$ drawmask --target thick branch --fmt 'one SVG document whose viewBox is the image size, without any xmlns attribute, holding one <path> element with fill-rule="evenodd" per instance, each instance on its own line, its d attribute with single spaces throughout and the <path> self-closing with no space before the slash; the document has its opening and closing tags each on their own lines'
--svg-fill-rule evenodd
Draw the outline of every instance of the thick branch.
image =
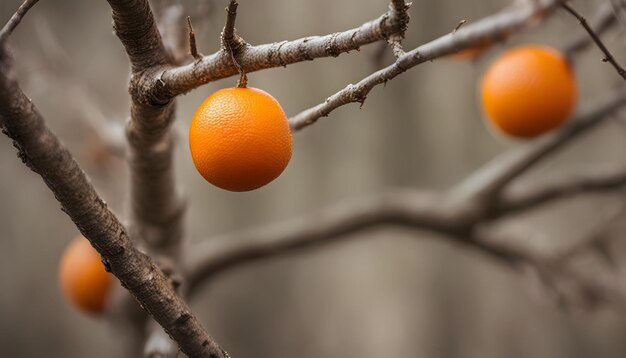
<svg viewBox="0 0 626 358">
<path fill-rule="evenodd" d="M 457 52 L 462 49 L 493 40 L 520 29 L 528 25 L 530 21 L 539 16 L 544 15 L 560 1 L 554 0 L 541 1 L 539 5 L 531 7 L 524 7 L 519 10 L 491 16 L 434 40 L 400 56 L 395 63 L 368 76 L 355 85 L 351 84 L 342 90 L 331 96 L 325 102 L 306 110 L 290 118 L 290 124 L 293 130 L 299 130 L 316 122 L 319 118 L 328 116 L 335 109 L 346 104 L 357 102 L 362 104 L 365 100 L 368 93 L 377 85 L 383 84 L 411 68 L 424 62 Z"/>
<path fill-rule="evenodd" d="M 131 63 L 133 73 L 137 73 L 155 66 L 167 64 L 169 59 L 157 28 L 149 5 L 148 0 L 107 0 L 113 11 L 114 28 L 115 32 L 120 39 L 125 48 Z"/>
<path fill-rule="evenodd" d="M 454 237 L 465 229 L 464 213 L 442 204 L 441 197 L 430 193 L 402 192 L 395 192 L 373 198 L 351 202 L 327 209 L 317 215 L 305 217 L 299 220 L 277 225 L 240 234 L 235 237 L 217 238 L 202 242 L 200 247 L 192 247 L 187 258 L 188 285 L 187 290 L 194 292 L 197 286 L 216 275 L 231 268 L 247 263 L 282 255 L 309 248 L 348 239 L 350 234 L 369 228 L 382 225 L 400 225 L 449 234 Z"/>
<path fill-rule="evenodd" d="M 183 236 L 183 218 L 186 208 L 186 203 L 181 198 L 175 183 L 173 155 L 175 143 L 174 133 L 170 129 L 175 113 L 174 102 L 162 108 L 156 107 L 144 106 L 132 103 L 131 118 L 127 126 L 128 154 L 128 160 L 131 171 L 131 231 L 150 245 L 153 249 L 176 256 L 179 243 Z"/>
<path fill-rule="evenodd" d="M 492 202 L 492 198 L 515 179 L 519 177 L 536 164 L 576 138 L 592 129 L 607 119 L 612 112 L 626 105 L 626 87 L 621 87 L 603 96 L 591 105 L 577 114 L 566 127 L 554 133 L 546 135 L 519 148 L 500 155 L 480 169 L 452 190 L 451 196 L 459 200 L 466 200 L 470 197 L 480 197 L 485 202 Z"/>
<path fill-rule="evenodd" d="M 565 2 L 561 4 L 564 9 L 577 19 L 581 25 L 589 35 L 593 41 L 597 46 L 603 53 L 605 57 L 602 61 L 608 62 L 612 65 L 621 77 L 626 81 L 626 72 L 615 59 L 612 54 L 600 39 L 599 37 L 589 25 L 586 19 L 575 10 L 568 4 Z"/>
<path fill-rule="evenodd" d="M 248 73 L 264 69 L 285 66 L 289 64 L 325 57 L 335 57 L 343 53 L 358 49 L 364 45 L 386 39 L 389 35 L 403 30 L 406 25 L 403 17 L 397 17 L 391 9 L 390 11 L 377 19 L 366 23 L 354 29 L 328 35 L 307 37 L 292 41 L 286 41 L 255 46 L 242 46 L 238 51 L 238 60 L 244 71 Z M 237 74 L 237 69 L 227 51 L 221 51 L 204 57 L 201 61 L 168 70 L 153 79 L 152 87 L 156 97 L 163 98 L 171 98 L 187 92 L 204 84 Z M 165 85 L 159 88 L 158 78 L 162 79 Z"/>
<path fill-rule="evenodd" d="M 149 244 L 149 248 L 175 256 L 183 234 L 182 223 L 185 205 L 177 191 L 175 184 L 173 166 L 173 156 L 174 140 L 170 127 L 174 117 L 175 105 L 171 100 L 158 101 L 147 94 L 147 78 L 152 78 L 169 60 L 157 29 L 147 0 L 108 0 L 113 10 L 113 16 L 116 33 L 125 47 L 132 65 L 132 76 L 129 91 L 131 95 L 131 118 L 127 127 L 128 153 L 131 172 L 131 227 L 132 237 L 139 237 Z"/>
<path fill-rule="evenodd" d="M 150 258 L 136 249 L 133 245 L 124 227 L 99 197 L 79 166 L 68 152 L 46 126 L 43 119 L 31 102 L 22 92 L 17 82 L 10 58 L 4 49 L 0 47 L 0 119 L 4 133 L 12 139 L 22 161 L 41 176 L 72 220 L 83 234 L 103 257 L 105 264 L 120 280 L 125 287 L 134 295 L 141 304 L 178 343 L 190 357 L 223 357 L 227 356 L 206 332 L 185 303 L 174 291 L 163 274 Z"/>
</svg>

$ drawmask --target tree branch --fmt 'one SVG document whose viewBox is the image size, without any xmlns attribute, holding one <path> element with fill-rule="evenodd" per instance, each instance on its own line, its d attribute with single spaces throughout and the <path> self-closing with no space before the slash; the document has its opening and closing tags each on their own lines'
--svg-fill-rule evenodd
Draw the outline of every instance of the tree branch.
<svg viewBox="0 0 626 358">
<path fill-rule="evenodd" d="M 188 248 L 185 271 L 188 279 L 186 290 L 192 294 L 196 292 L 199 286 L 208 282 L 223 272 L 254 262 L 289 255 L 325 245 L 341 242 L 356 238 L 352 234 L 375 227 L 390 225 L 420 230 L 426 230 L 441 234 L 441 238 L 476 249 L 501 262 L 518 268 L 525 264 L 542 268 L 546 265 L 556 265 L 565 261 L 563 256 L 549 259 L 509 245 L 504 245 L 493 239 L 486 241 L 483 227 L 495 218 L 525 210 L 551 200 L 560 199 L 583 192 L 606 191 L 626 186 L 626 170 L 605 172 L 601 175 L 579 177 L 568 182 L 550 183 L 507 197 L 500 207 L 502 211 L 496 216 L 478 215 L 459 203 L 454 204 L 433 193 L 397 191 L 365 200 L 347 202 L 325 210 L 313 217 L 309 216 L 279 224 L 242 233 L 238 233 L 203 241 Z M 567 276 L 574 276 L 591 289 L 607 291 L 606 287 L 579 277 L 567 269 Z M 626 295 L 620 298 L 626 303 Z"/>
<path fill-rule="evenodd" d="M 227 15 L 226 23 L 222 33 L 221 39 L 222 49 L 230 55 L 232 61 L 240 75 L 240 77 L 237 83 L 237 87 L 244 88 L 247 86 L 247 77 L 246 73 L 243 69 L 238 58 L 241 47 L 247 44 L 236 34 L 235 25 L 238 4 L 236 0 L 230 0 L 229 5 L 226 9 Z"/>
<path fill-rule="evenodd" d="M 591 27 L 593 28 L 596 35 L 600 36 L 613 27 L 617 22 L 617 16 L 615 15 L 613 7 L 610 2 L 603 2 L 600 6 L 592 21 Z M 589 47 L 593 42 L 592 38 L 587 34 L 583 34 L 574 39 L 563 48 L 567 58 L 573 58 L 578 53 L 583 51 Z"/>
<path fill-rule="evenodd" d="M 169 60 L 167 52 L 162 42 L 160 34 L 156 26 L 152 12 L 151 12 L 148 0 L 107 0 L 111 6 L 115 32 L 121 41 L 125 48 L 130 60 L 133 74 L 135 74 L 155 66 L 167 64 Z"/>
<path fill-rule="evenodd" d="M 532 250 L 514 247 L 510 244 L 503 245 L 497 243 L 508 242 L 525 242 L 532 233 L 507 230 L 479 230 L 475 235 L 475 240 L 489 246 L 498 245 L 504 252 L 508 253 L 514 267 L 519 269 L 530 268 L 537 273 L 545 285 L 549 285 L 548 289 L 556 293 L 560 302 L 569 297 L 562 297 L 573 292 L 581 300 L 588 305 L 603 302 L 609 302 L 622 308 L 626 307 L 626 286 L 621 283 L 619 278 L 609 272 L 603 275 L 583 267 L 576 267 L 575 260 L 579 254 L 598 252 L 598 245 L 606 245 L 606 234 L 613 222 L 620 218 L 624 208 L 621 204 L 618 210 L 612 210 L 607 217 L 600 218 L 596 227 L 582 234 L 581 238 L 574 240 L 576 243 L 559 253 L 548 255 Z M 564 285 L 569 286 L 569 292 L 561 292 Z M 604 255 L 600 258 L 607 260 Z"/>
<path fill-rule="evenodd" d="M 0 47 L 3 47 L 12 33 L 19 24 L 28 11 L 40 0 L 25 0 L 22 4 L 5 25 L 0 31 Z"/>
<path fill-rule="evenodd" d="M 369 228 L 384 225 L 398 225 L 444 233 L 454 237 L 465 229 L 464 213 L 443 204 L 440 196 L 426 192 L 405 192 L 399 191 L 371 198 L 344 203 L 325 210 L 316 215 L 303 217 L 302 219 L 227 237 L 208 240 L 191 247 L 185 260 L 188 283 L 186 290 L 193 293 L 199 285 L 220 273 L 234 267 L 247 263 L 291 253 L 305 249 L 348 239 L 350 234 Z"/>
<path fill-rule="evenodd" d="M 278 67 L 323 57 L 335 57 L 343 53 L 358 49 L 364 45 L 386 39 L 392 34 L 402 30 L 407 25 L 401 21 L 408 20 L 404 17 L 399 17 L 391 10 L 377 19 L 350 30 L 323 36 L 313 36 L 291 41 L 286 41 L 255 46 L 245 45 L 239 49 L 238 60 L 244 71 L 248 73 L 264 69 Z M 151 89 L 155 98 L 171 98 L 187 92 L 204 84 L 237 74 L 238 70 L 227 52 L 222 50 L 204 57 L 201 61 L 170 69 L 156 75 L 152 80 Z M 163 81 L 161 85 L 159 80 Z"/>
<path fill-rule="evenodd" d="M 355 85 L 351 84 L 342 90 L 329 97 L 325 102 L 304 111 L 290 118 L 290 125 L 293 130 L 299 130 L 316 122 L 319 118 L 328 116 L 335 109 L 346 104 L 357 102 L 363 104 L 367 95 L 376 85 L 383 84 L 411 68 L 424 62 L 457 52 L 462 49 L 492 40 L 518 30 L 528 25 L 529 21 L 545 14 L 561 1 L 551 0 L 549 1 L 541 1 L 537 6 L 525 7 L 517 10 L 491 16 L 434 40 L 400 56 L 393 64 L 370 75 L 359 82 Z"/>
<path fill-rule="evenodd" d="M 146 83 L 170 61 L 163 45 L 147 0 L 108 0 L 113 10 L 114 25 L 116 33 L 125 47 L 132 65 L 132 74 L 129 91 L 131 95 L 131 118 L 127 126 L 128 158 L 131 174 L 131 219 L 130 228 L 133 238 L 140 238 L 146 242 L 151 250 L 176 256 L 183 233 L 182 221 L 186 206 L 176 189 L 173 167 L 174 136 L 170 127 L 174 119 L 175 109 L 175 102 L 169 99 L 160 101 L 150 97 Z"/>
<path fill-rule="evenodd" d="M 27 166 L 40 175 L 77 227 L 103 257 L 103 262 L 141 304 L 178 343 L 190 357 L 212 356 L 219 357 L 227 357 L 226 353 L 220 348 L 206 332 L 185 303 L 174 291 L 163 274 L 150 258 L 136 249 L 133 245 L 124 227 L 99 197 L 79 166 L 68 152 L 46 126 L 43 119 L 30 100 L 23 94 L 16 80 L 16 74 L 5 48 L 0 47 L 0 123 L 5 134 L 13 139 L 14 146 L 18 149 L 18 155 Z"/>
<path fill-rule="evenodd" d="M 523 211 L 535 208 L 545 203 L 560 199 L 571 197 L 575 195 L 593 193 L 600 193 L 622 188 L 626 186 L 626 168 L 608 168 L 604 170 L 599 170 L 595 169 L 587 174 L 571 175 L 557 178 L 539 185 L 534 184 L 530 187 L 507 192 L 498 203 L 494 205 L 493 211 L 495 216 L 499 217 L 513 213 L 517 214 Z"/>
<path fill-rule="evenodd" d="M 497 196 L 509 183 L 522 175 L 536 164 L 576 138 L 592 129 L 607 119 L 612 112 L 626 105 L 626 87 L 621 87 L 603 96 L 585 109 L 578 112 L 562 130 L 541 137 L 519 148 L 500 155 L 470 176 L 451 191 L 451 196 L 457 200 L 465 201 L 472 197 L 480 197 L 483 202 L 493 202 L 493 197 Z"/>
<path fill-rule="evenodd" d="M 603 60 L 605 62 L 609 62 L 615 69 L 620 76 L 626 81 L 626 72 L 615 59 L 612 54 L 604 44 L 599 37 L 589 25 L 586 19 L 568 4 L 564 1 L 561 5 L 564 9 L 577 19 L 581 25 L 589 35 L 593 41 L 597 46 L 603 53 L 605 57 Z"/>
</svg>

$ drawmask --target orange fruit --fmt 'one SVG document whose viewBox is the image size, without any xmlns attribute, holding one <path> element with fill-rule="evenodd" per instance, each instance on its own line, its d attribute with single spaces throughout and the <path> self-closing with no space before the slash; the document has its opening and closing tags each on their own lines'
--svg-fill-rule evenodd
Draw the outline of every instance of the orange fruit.
<svg viewBox="0 0 626 358">
<path fill-rule="evenodd" d="M 193 161 L 198 171 L 207 181 L 220 188 L 238 192 L 251 190 L 264 186 L 279 176 L 287 166 L 292 154 L 292 135 L 286 115 L 280 105 L 270 94 L 255 88 L 229 88 L 219 90 L 206 98 L 194 114 L 189 130 L 189 144 Z"/>
<path fill-rule="evenodd" d="M 577 100 L 577 86 L 575 77 L 572 69 L 566 58 L 557 51 L 549 47 L 528 45 L 510 49 L 493 62 L 482 79 L 482 104 L 491 124 L 502 132 L 511 136 L 523 138 L 531 138 L 547 132 L 560 126 L 568 119 L 574 108 Z"/>
<path fill-rule="evenodd" d="M 76 307 L 81 310 L 92 313 L 100 313 L 104 311 L 105 305 L 111 289 L 113 280 L 113 275 L 106 271 L 99 254 L 91 245 L 87 239 L 82 236 L 78 236 L 68 245 L 60 261 L 59 274 L 60 286 L 65 297 Z"/>
</svg>

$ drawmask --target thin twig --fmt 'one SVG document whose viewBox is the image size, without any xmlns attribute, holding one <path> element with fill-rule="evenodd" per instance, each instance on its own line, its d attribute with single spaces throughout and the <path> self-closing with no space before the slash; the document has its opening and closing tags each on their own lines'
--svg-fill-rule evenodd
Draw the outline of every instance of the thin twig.
<svg viewBox="0 0 626 358">
<path fill-rule="evenodd" d="M 589 35 L 597 46 L 604 54 L 603 62 L 609 62 L 615 69 L 620 76 L 626 81 L 626 72 L 616 60 L 612 54 L 594 31 L 588 24 L 586 19 L 581 15 L 567 3 L 563 2 L 561 5 L 563 8 L 577 19 L 581 25 Z"/>
<path fill-rule="evenodd" d="M 235 53 L 236 49 L 240 46 L 236 42 L 238 38 L 235 31 L 235 24 L 238 4 L 236 0 L 230 0 L 229 5 L 226 9 L 227 15 L 226 23 L 222 33 L 222 47 L 228 52 L 233 63 L 240 75 L 240 77 L 237 83 L 237 87 L 244 88 L 247 86 L 247 76 L 244 70 L 238 60 Z"/>
<path fill-rule="evenodd" d="M 198 52 L 197 47 L 195 35 L 192 24 L 190 16 L 187 16 L 187 21 L 189 33 L 189 43 L 190 53 L 194 59 L 199 60 L 202 58 L 202 55 Z"/>
<path fill-rule="evenodd" d="M 456 27 L 453 29 L 453 33 L 454 32 L 458 31 L 461 27 L 467 23 L 467 20 L 463 19 L 461 20 L 460 20 Z"/>
<path fill-rule="evenodd" d="M 573 140 L 583 134 L 587 133 L 607 119 L 609 114 L 626 105 L 626 87 L 622 87 L 602 96 L 592 104 L 581 110 L 571 119 L 569 124 L 559 131 L 544 136 L 514 150 L 500 155 L 470 176 L 451 191 L 451 196 L 457 200 L 465 200 L 469 197 L 481 197 L 483 201 L 489 203 L 512 181 L 521 176 L 535 165 Z"/>
<path fill-rule="evenodd" d="M 533 183 L 531 187 L 515 191 L 505 193 L 495 206 L 493 212 L 498 217 L 513 214 L 518 214 L 523 211 L 539 207 L 541 205 L 554 200 L 564 198 L 569 198 L 578 194 L 583 194 L 609 192 L 621 188 L 626 187 L 626 169 L 622 168 L 608 168 L 603 170 L 597 169 L 590 170 L 590 173 L 583 173 L 576 175 L 569 175 L 552 180 L 543 184 L 539 183 Z"/>
<path fill-rule="evenodd" d="M 614 26 L 617 22 L 617 17 L 611 3 L 607 2 L 603 2 L 591 21 L 591 26 L 594 30 L 595 34 L 599 37 Z M 586 34 L 581 34 L 575 38 L 568 44 L 564 46 L 564 52 L 567 58 L 571 59 L 578 53 L 588 48 L 593 42 L 592 38 Z"/>
<path fill-rule="evenodd" d="M 605 214 L 600 219 L 584 240 L 580 240 L 577 245 L 571 247 L 558 254 L 555 260 L 561 262 L 565 262 L 573 259 L 577 256 L 587 252 L 594 251 L 599 254 L 609 265 L 614 266 L 616 265 L 615 259 L 608 249 L 611 239 L 610 232 L 614 225 L 624 218 L 626 207 L 625 203 L 620 203 L 616 208 L 612 208 Z"/>
<path fill-rule="evenodd" d="M 39 0 L 25 0 L 22 4 L 5 25 L 0 31 L 0 46 L 3 46 L 26 14 Z"/>
<path fill-rule="evenodd" d="M 306 110 L 290 118 L 291 129 L 295 131 L 300 130 L 314 123 L 322 117 L 328 116 L 333 110 L 347 104 L 357 102 L 362 105 L 368 93 L 376 86 L 385 83 L 411 68 L 427 61 L 457 52 L 462 49 L 496 38 L 529 25 L 529 20 L 539 15 L 545 15 L 547 11 L 556 5 L 560 1 L 547 1 L 538 6 L 494 15 L 468 25 L 453 33 L 449 33 L 400 56 L 395 63 L 372 74 L 363 79 L 356 84 L 351 84 L 328 98 L 322 103 Z"/>
</svg>

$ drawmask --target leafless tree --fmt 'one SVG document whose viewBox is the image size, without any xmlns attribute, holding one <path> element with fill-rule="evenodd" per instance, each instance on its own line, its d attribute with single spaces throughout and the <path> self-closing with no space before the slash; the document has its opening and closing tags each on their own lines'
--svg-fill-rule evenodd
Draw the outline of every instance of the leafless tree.
<svg viewBox="0 0 626 358">
<path fill-rule="evenodd" d="M 607 1 L 591 24 L 563 0 L 520 1 L 504 11 L 472 23 L 463 21 L 446 35 L 407 51 L 401 44 L 409 24 L 410 2 L 392 0 L 388 10 L 377 18 L 344 32 L 251 46 L 235 29 L 238 2 L 230 0 L 219 52 L 202 56 L 197 49 L 191 20 L 185 17 L 183 7 L 177 0 L 110 0 L 115 32 L 126 49 L 132 70 L 128 88 L 132 103 L 124 146 L 118 131 L 96 120 L 89 118 L 111 150 L 127 159 L 131 171 L 130 216 L 123 223 L 98 195 L 75 160 L 46 125 L 44 118 L 20 87 L 8 43 L 12 32 L 38 0 L 26 0 L 0 32 L 0 122 L 4 134 L 11 138 L 24 164 L 40 175 L 80 231 L 102 255 L 102 260 L 127 290 L 119 291 L 109 313 L 120 330 L 128 331 L 133 342 L 130 354 L 151 357 L 177 356 L 179 349 L 190 357 L 229 357 L 225 350 L 209 335 L 185 301 L 219 273 L 238 266 L 360 237 L 349 234 L 378 226 L 396 226 L 436 233 L 440 237 L 483 253 L 516 270 L 533 272 L 562 298 L 574 297 L 588 303 L 606 302 L 626 306 L 626 286 L 609 277 L 592 276 L 572 265 L 581 252 L 597 252 L 609 262 L 612 256 L 606 232 L 623 209 L 597 216 L 598 230 L 588 233 L 575 246 L 558 255 L 548 255 L 511 244 L 521 233 L 497 228 L 499 221 L 559 200 L 597 192 L 613 192 L 620 196 L 626 184 L 626 167 L 587 168 L 579 173 L 521 186 L 512 185 L 539 162 L 611 119 L 618 118 L 626 102 L 626 87 L 606 88 L 606 92 L 589 101 L 564 128 L 511 150 L 482 167 L 458 185 L 445 192 L 420 190 L 396 191 L 328 208 L 318 215 L 217 238 L 196 245 L 184 244 L 183 225 L 186 204 L 176 185 L 173 169 L 173 125 L 177 97 L 207 83 L 231 76 L 327 57 L 336 57 L 372 43 L 387 43 L 396 61 L 330 96 L 324 101 L 289 118 L 292 131 L 301 131 L 342 106 L 356 102 L 362 105 L 373 88 L 391 80 L 418 65 L 487 42 L 499 42 L 530 27 L 537 26 L 562 8 L 577 18 L 589 35 L 574 38 L 565 50 L 572 60 L 594 42 L 603 53 L 603 60 L 613 66 L 620 77 L 626 78 L 624 70 L 601 40 L 602 34 L 617 23 L 615 12 L 623 3 Z M 561 282 L 568 282 L 569 292 L 560 292 Z"/>
</svg>

